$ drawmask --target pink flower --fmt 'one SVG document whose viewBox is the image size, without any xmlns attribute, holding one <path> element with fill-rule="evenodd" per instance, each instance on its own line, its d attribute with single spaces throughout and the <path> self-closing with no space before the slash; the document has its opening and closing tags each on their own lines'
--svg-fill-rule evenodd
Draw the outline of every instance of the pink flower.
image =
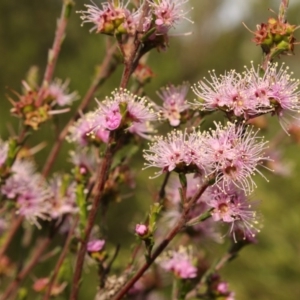
<svg viewBox="0 0 300 300">
<path fill-rule="evenodd" d="M 69 134 L 68 139 L 70 142 L 74 142 L 78 144 L 80 146 L 85 146 L 89 144 L 90 143 L 98 142 L 102 142 L 107 143 L 109 138 L 109 132 L 106 128 L 102 127 L 98 127 L 95 131 L 94 121 L 95 123 L 95 113 L 93 112 L 89 112 L 80 118 L 74 125 L 69 128 Z"/>
<path fill-rule="evenodd" d="M 161 113 L 163 117 L 169 120 L 171 126 L 178 126 L 180 123 L 181 113 L 185 111 L 190 107 L 186 100 L 187 95 L 189 87 L 187 83 L 177 86 L 171 85 L 161 89 L 161 92 L 157 93 L 159 97 L 163 100 L 163 107 Z"/>
<path fill-rule="evenodd" d="M 146 168 L 151 167 L 161 168 L 161 170 L 156 173 L 156 177 L 165 172 L 177 171 L 194 172 L 203 172 L 203 162 L 205 158 L 205 153 L 203 148 L 203 138 L 201 134 L 195 131 L 190 134 L 178 130 L 174 130 L 165 137 L 157 137 L 155 142 L 151 144 L 149 149 L 144 151 L 144 157 L 148 162 L 145 164 Z"/>
<path fill-rule="evenodd" d="M 248 83 L 242 76 L 234 70 L 232 70 L 219 77 L 218 78 L 214 71 L 209 73 L 211 81 L 205 78 L 192 88 L 194 92 L 200 99 L 200 101 L 194 102 L 194 106 L 204 110 L 213 111 L 219 109 L 228 112 L 233 112 L 234 115 L 239 116 L 243 116 L 247 119 L 249 114 L 259 113 L 256 110 L 256 105 L 252 98 L 249 95 L 248 86 L 247 88 Z"/>
<path fill-rule="evenodd" d="M 68 94 L 68 86 L 70 81 L 68 80 L 67 80 L 63 83 L 61 79 L 56 79 L 56 80 L 52 82 L 46 90 L 45 98 L 50 98 L 52 103 L 60 105 L 61 106 L 71 105 L 72 103 L 73 102 L 79 98 L 79 97 L 76 91 L 70 94 Z"/>
<path fill-rule="evenodd" d="M 261 80 L 261 81 L 266 87 L 264 91 L 268 98 L 269 102 L 269 107 L 281 120 L 281 124 L 285 128 L 284 120 L 281 118 L 285 117 L 286 113 L 299 113 L 300 109 L 300 104 L 299 97 L 300 99 L 299 80 L 292 79 L 292 72 L 289 72 L 289 68 L 284 66 L 284 62 L 279 68 L 277 63 L 273 64 L 269 64 Z M 260 81 L 258 72 L 253 67 L 249 71 L 257 81 Z"/>
<path fill-rule="evenodd" d="M 214 221 L 220 221 L 231 224 L 230 233 L 233 233 L 234 240 L 235 238 L 234 234 L 236 229 L 238 230 L 242 230 L 244 234 L 244 239 L 248 236 L 255 237 L 256 233 L 259 232 L 258 223 L 258 217 L 257 212 L 253 209 L 251 204 L 248 200 L 245 194 L 242 190 L 237 189 L 233 184 L 223 191 L 217 187 L 211 188 L 210 195 L 206 198 L 208 199 L 207 204 L 214 209 L 212 213 L 212 217 Z"/>
<path fill-rule="evenodd" d="M 150 123 L 157 119 L 157 115 L 152 108 L 152 104 L 145 98 L 138 97 L 125 90 L 117 90 L 113 92 L 111 97 L 107 97 L 103 102 L 99 102 L 99 108 L 94 112 L 93 127 L 92 133 L 94 133 L 101 129 L 110 131 L 122 129 L 129 131 L 130 133 L 139 135 L 144 138 L 149 138 L 148 135 L 154 131 L 154 130 Z"/>
<path fill-rule="evenodd" d="M 24 216 L 29 221 L 39 226 L 37 218 L 48 219 L 50 208 L 50 204 L 49 200 L 51 196 L 49 188 L 43 177 L 38 173 L 35 172 L 35 168 L 32 162 L 28 160 L 16 160 L 12 167 L 12 174 L 5 182 L 1 189 L 2 194 L 6 196 L 8 199 L 15 200 L 15 204 L 17 209 L 17 213 Z"/>
<path fill-rule="evenodd" d="M 200 99 L 200 101 L 194 102 L 194 106 L 204 110 L 209 110 L 211 111 L 219 109 L 238 117 L 242 116 L 243 118 L 248 119 L 264 114 L 269 113 L 276 114 L 280 119 L 281 125 L 286 128 L 283 117 L 288 113 L 299 113 L 300 109 L 299 96 L 300 98 L 299 81 L 292 78 L 292 73 L 289 73 L 287 68 L 282 64 L 279 68 L 277 64 L 270 63 L 262 76 L 262 71 L 261 67 L 255 68 L 252 63 L 251 68 L 246 68 L 245 72 L 241 74 L 233 70 L 218 77 L 214 72 L 210 73 L 210 80 L 205 78 L 193 87 L 193 91 Z"/>
<path fill-rule="evenodd" d="M 227 282 L 221 280 L 220 276 L 217 274 L 213 274 L 210 278 L 209 289 L 215 296 L 217 298 L 228 300 L 234 300 L 235 298 L 235 294 L 229 290 L 229 287 Z"/>
<path fill-rule="evenodd" d="M 90 31 L 94 31 L 94 30 L 98 33 L 111 34 L 109 35 L 124 33 L 131 34 L 135 33 L 138 22 L 137 16 L 138 12 L 131 13 L 127 8 L 129 1 L 127 1 L 125 5 L 123 0 L 113 1 L 105 2 L 101 3 L 102 8 L 99 8 L 96 4 L 90 5 L 85 4 L 88 10 L 84 11 L 80 11 L 76 12 L 82 14 L 81 19 L 83 20 L 82 24 L 87 23 L 93 23 L 95 27 L 92 27 Z"/>
<path fill-rule="evenodd" d="M 87 245 L 87 251 L 90 252 L 99 252 L 104 248 L 105 244 L 105 240 L 96 239 L 98 240 L 93 240 L 88 242 Z"/>
<path fill-rule="evenodd" d="M 268 143 L 262 140 L 264 139 L 258 136 L 258 131 L 254 132 L 250 126 L 247 127 L 228 122 L 227 126 L 215 123 L 216 129 L 207 134 L 206 139 L 204 139 L 205 147 L 207 151 L 207 164 L 209 165 L 208 169 L 216 175 L 216 184 L 222 188 L 232 183 L 246 192 L 249 193 L 253 190 L 256 185 L 252 177 L 255 172 L 265 178 L 263 174 L 259 171 L 258 166 L 270 159 L 265 155 L 266 145 Z"/>
<path fill-rule="evenodd" d="M 258 168 L 264 162 L 270 160 L 265 154 L 267 147 L 262 138 L 258 136 L 258 131 L 255 132 L 247 127 L 228 122 L 227 126 L 215 123 L 217 129 L 202 133 L 194 131 L 190 133 L 174 130 L 165 137 L 157 137 L 155 142 L 150 145 L 149 149 L 144 151 L 145 164 L 146 168 L 151 167 L 155 167 L 161 169 L 154 175 L 158 176 L 163 173 L 171 171 L 189 173 L 197 173 L 201 175 L 207 175 L 215 176 L 215 184 L 224 189 L 232 183 L 246 192 L 250 193 L 256 185 L 253 179 L 253 174 L 257 173 L 265 178 Z"/>
<path fill-rule="evenodd" d="M 76 204 L 76 183 L 69 180 L 65 178 L 60 175 L 55 175 L 50 182 L 51 197 L 50 200 L 51 205 L 51 209 L 49 213 L 52 219 L 56 219 L 61 217 L 67 214 L 76 214 L 79 210 Z"/>
<path fill-rule="evenodd" d="M 192 260 L 191 253 L 188 252 L 188 249 L 182 247 L 177 251 L 170 251 L 167 256 L 161 258 L 158 262 L 161 268 L 162 268 L 167 271 L 172 272 L 176 277 L 184 279 L 194 278 L 197 277 L 197 268 L 193 265 Z"/>
<path fill-rule="evenodd" d="M 152 12 L 154 16 L 156 29 L 156 34 L 165 34 L 180 21 L 184 19 L 191 21 L 185 17 L 189 11 L 184 10 L 183 7 L 189 0 L 159 0 L 155 1 L 148 1 L 152 7 Z"/>
<path fill-rule="evenodd" d="M 101 106 L 102 108 L 100 119 L 101 120 L 96 119 L 95 121 L 96 125 L 99 122 L 107 130 L 112 131 L 116 129 L 120 126 L 122 120 L 122 116 L 120 112 L 119 104 L 117 103 L 110 103 L 112 104 L 107 106 L 103 105 Z"/>
</svg>

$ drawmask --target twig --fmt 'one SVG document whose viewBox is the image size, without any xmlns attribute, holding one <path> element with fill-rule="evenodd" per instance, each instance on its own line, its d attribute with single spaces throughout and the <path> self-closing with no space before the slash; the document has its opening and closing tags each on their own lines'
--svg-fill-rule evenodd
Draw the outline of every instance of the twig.
<svg viewBox="0 0 300 300">
<path fill-rule="evenodd" d="M 85 110 L 93 96 L 99 86 L 105 82 L 105 81 L 111 74 L 116 68 L 117 64 L 117 61 L 113 61 L 112 59 L 114 55 L 117 48 L 116 43 L 108 50 L 104 59 L 92 83 L 74 115 L 70 120 L 65 126 L 56 140 L 51 150 L 49 155 L 46 160 L 42 173 L 46 177 L 49 173 L 57 156 L 64 141 L 68 133 L 69 128 L 75 121 L 79 117 L 79 113 Z"/>
<path fill-rule="evenodd" d="M 157 195 L 155 199 L 155 203 L 163 204 L 162 203 L 163 198 L 164 200 L 165 194 L 165 189 L 170 177 L 171 172 L 167 172 L 165 175 L 164 179 L 158 194 Z M 141 241 L 139 241 L 139 242 L 134 248 L 132 252 L 132 256 L 130 262 L 127 267 L 127 269 L 131 267 L 132 266 L 139 251 L 142 245 Z M 149 219 L 149 216 L 147 216 L 146 220 L 145 218 L 145 223 L 147 223 Z"/>
<path fill-rule="evenodd" d="M 125 88 L 128 84 L 130 77 L 137 66 L 138 62 L 142 55 L 141 51 L 142 49 L 142 44 L 138 37 L 138 32 L 142 32 L 143 30 L 143 22 L 148 13 L 149 9 L 149 2 L 145 1 L 143 6 L 143 10 L 140 18 L 138 28 L 134 36 L 129 38 L 126 42 L 126 49 L 123 48 L 122 41 L 119 42 L 119 45 L 124 57 L 124 65 L 125 65 L 122 77 L 121 79 L 120 88 Z"/>
<path fill-rule="evenodd" d="M 89 214 L 87 224 L 85 230 L 85 234 L 80 247 L 77 257 L 70 300 L 77 300 L 80 285 L 80 281 L 86 250 L 87 242 L 90 234 L 93 227 L 100 203 L 104 190 L 104 186 L 108 176 L 108 172 L 111 165 L 113 154 L 113 149 L 114 147 L 110 142 L 107 148 L 102 162 L 100 168 L 98 176 L 98 180 L 95 185 L 96 194 Z M 121 79 L 120 88 L 126 88 L 128 84 L 131 75 L 136 66 L 138 61 L 140 57 L 140 48 L 141 44 L 137 36 L 137 31 L 135 36 L 130 38 L 131 45 L 128 48 L 130 53 L 126 55 L 123 48 L 121 42 L 118 42 L 124 56 L 124 63 L 125 65 L 122 77 Z M 148 2 L 145 2 L 142 15 L 140 19 L 139 28 L 142 26 L 143 19 L 147 13 L 149 6 Z M 114 137 L 109 138 L 114 142 Z"/>
<path fill-rule="evenodd" d="M 105 154 L 99 169 L 98 176 L 98 180 L 95 185 L 96 193 L 88 218 L 87 224 L 85 230 L 84 238 L 81 242 L 81 245 L 78 254 L 74 273 L 72 289 L 71 293 L 70 300 L 76 300 L 78 296 L 81 275 L 85 256 L 87 243 L 88 240 L 95 221 L 98 210 L 103 193 L 106 180 L 107 180 L 109 168 L 110 168 L 112 160 L 112 147 L 111 142 L 107 147 Z"/>
<path fill-rule="evenodd" d="M 166 186 L 168 183 L 170 176 L 171 173 L 169 172 L 168 171 L 165 175 L 164 180 L 162 184 L 159 192 L 155 201 L 157 203 L 161 204 L 161 203 L 165 196 L 165 190 Z"/>
<path fill-rule="evenodd" d="M 118 300 L 122 299 L 133 285 L 141 278 L 144 273 L 152 264 L 155 260 L 163 251 L 173 239 L 182 228 L 186 221 L 187 216 L 190 210 L 205 191 L 209 185 L 209 183 L 205 183 L 188 203 L 185 208 L 182 214 L 180 219 L 176 225 L 159 245 L 153 253 L 152 255 L 147 261 L 129 281 L 125 285 L 113 300 Z"/>
<path fill-rule="evenodd" d="M 289 4 L 289 0 L 281 0 L 281 4 L 280 4 L 278 17 L 279 21 L 284 22 L 282 23 L 286 22 L 286 17 L 287 11 Z"/>
<path fill-rule="evenodd" d="M 14 236 L 18 230 L 22 223 L 24 219 L 24 217 L 20 215 L 19 214 L 14 220 L 12 224 L 5 240 L 0 250 L 0 260 L 7 250 Z"/>
<path fill-rule="evenodd" d="M 64 260 L 69 248 L 69 245 L 71 241 L 78 222 L 78 217 L 75 218 L 73 225 L 70 229 L 66 240 L 62 251 L 58 260 L 56 264 L 52 275 L 48 285 L 47 290 L 43 299 L 43 300 L 47 300 L 51 297 L 51 293 L 52 287 L 56 279 L 57 275 Z"/>
<path fill-rule="evenodd" d="M 57 23 L 57 27 L 53 44 L 52 48 L 49 50 L 47 66 L 44 75 L 42 86 L 39 90 L 36 102 L 37 106 L 40 106 L 44 95 L 45 89 L 48 85 L 52 79 L 57 60 L 58 58 L 65 33 L 65 31 L 73 4 L 73 0 L 63 0 L 63 4 L 62 8 L 61 15 Z"/>
</svg>

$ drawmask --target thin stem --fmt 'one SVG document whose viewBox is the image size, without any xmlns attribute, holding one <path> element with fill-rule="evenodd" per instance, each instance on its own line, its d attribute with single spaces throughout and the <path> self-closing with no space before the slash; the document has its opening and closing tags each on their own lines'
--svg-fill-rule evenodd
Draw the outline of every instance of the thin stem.
<svg viewBox="0 0 300 300">
<path fill-rule="evenodd" d="M 177 278 L 174 277 L 173 279 L 172 290 L 172 300 L 178 300 L 178 282 Z"/>
<path fill-rule="evenodd" d="M 170 177 L 171 172 L 167 172 L 165 175 L 163 182 L 159 191 L 159 192 L 156 197 L 155 202 L 156 203 L 162 204 L 162 200 L 164 199 L 165 195 L 165 189 Z M 139 241 L 137 245 L 135 247 L 132 252 L 133 253 L 129 264 L 127 267 L 127 268 L 131 268 L 129 267 L 132 266 L 139 251 L 142 245 L 141 241 Z M 148 215 L 144 223 L 147 223 L 149 219 L 149 217 Z"/>
<path fill-rule="evenodd" d="M 124 63 L 125 65 L 122 77 L 121 79 L 120 88 L 125 88 L 128 84 L 130 77 L 137 66 L 140 59 L 143 53 L 141 53 L 142 48 L 142 44 L 138 37 L 138 32 L 142 32 L 143 30 L 143 22 L 147 15 L 149 10 L 149 4 L 146 0 L 143 6 L 143 10 L 139 21 L 138 28 L 134 36 L 129 38 L 126 42 L 126 47 L 123 47 L 122 41 L 119 41 L 119 46 L 123 54 L 124 58 Z"/>
<path fill-rule="evenodd" d="M 145 272 L 152 264 L 155 260 L 163 251 L 173 239 L 182 228 L 186 221 L 187 216 L 190 210 L 205 191 L 209 185 L 209 183 L 205 183 L 188 203 L 185 207 L 180 219 L 172 230 L 168 234 L 165 238 L 159 245 L 153 253 L 152 255 L 147 261 L 129 281 L 125 285 L 113 300 L 119 300 L 123 298 L 127 293 L 132 286 L 140 279 Z"/>
<path fill-rule="evenodd" d="M 125 65 L 121 81 L 120 86 L 120 87 L 124 89 L 128 84 L 130 77 L 133 71 L 132 66 L 132 62 L 133 58 L 130 58 L 129 62 L 125 62 Z"/>
<path fill-rule="evenodd" d="M 289 4 L 289 0 L 281 0 L 281 4 L 280 4 L 278 17 L 279 21 L 284 22 L 282 23 L 286 22 L 286 17 L 287 11 Z"/>
<path fill-rule="evenodd" d="M 100 167 L 98 176 L 98 180 L 95 185 L 96 194 L 88 218 L 87 225 L 86 225 L 84 238 L 81 243 L 77 258 L 73 280 L 73 284 L 71 292 L 70 300 L 77 300 L 80 284 L 81 275 L 86 251 L 87 242 L 90 234 L 93 227 L 100 203 L 103 194 L 104 188 L 105 183 L 108 177 L 109 169 L 111 165 L 113 153 L 113 145 L 110 143 L 106 150 L 103 160 Z M 140 57 L 140 46 L 141 44 L 137 37 L 137 32 L 134 37 L 130 37 L 127 41 L 128 45 L 127 52 L 124 52 L 122 41 L 119 41 L 119 45 L 123 52 L 125 65 L 122 77 L 121 79 L 120 88 L 126 88 L 128 84 L 131 75 L 135 68 Z M 148 1 L 144 5 L 143 13 L 140 19 L 139 27 L 141 28 L 143 19 L 146 14 L 149 7 Z M 110 139 L 113 141 L 113 138 Z"/>
<path fill-rule="evenodd" d="M 73 4 L 72 0 L 63 0 L 63 4 L 62 8 L 61 15 L 57 23 L 57 27 L 53 44 L 52 48 L 49 50 L 48 59 L 47 65 L 45 71 L 42 86 L 39 91 L 36 103 L 39 107 L 43 99 L 45 89 L 48 85 L 52 79 L 57 60 L 60 52 L 62 43 L 65 35 L 65 31 Z"/>
<path fill-rule="evenodd" d="M 65 126 L 57 138 L 51 150 L 49 155 L 46 160 L 42 173 L 46 177 L 49 173 L 65 139 L 68 133 L 69 128 L 75 121 L 79 116 L 81 111 L 85 110 L 97 89 L 100 85 L 104 83 L 107 78 L 111 75 L 116 68 L 117 64 L 116 59 L 114 62 L 113 57 L 117 48 L 115 44 L 108 50 L 104 59 L 92 83 L 79 106 L 76 112 L 73 116 Z"/>
<path fill-rule="evenodd" d="M 161 203 L 165 196 L 165 189 L 170 177 L 171 172 L 167 172 L 165 175 L 164 180 L 162 184 L 159 192 L 155 201 L 157 203 L 161 204 Z"/>
<path fill-rule="evenodd" d="M 214 270 L 217 272 L 224 267 L 224 265 L 237 255 L 237 253 L 233 252 L 228 252 L 230 253 L 226 253 L 219 261 L 215 267 Z"/>
<path fill-rule="evenodd" d="M 78 222 L 78 217 L 75 218 L 73 225 L 69 231 L 68 235 L 61 253 L 59 258 L 55 266 L 54 270 L 47 288 L 47 290 L 43 299 L 44 300 L 48 300 L 49 298 L 50 300 L 52 287 L 55 282 L 57 276 L 63 262 L 68 252 L 69 246 L 71 241 Z"/>
<path fill-rule="evenodd" d="M 17 143 L 20 145 L 24 142 L 24 138 L 25 138 L 27 132 L 27 128 L 25 126 L 21 131 L 18 137 Z"/>
<path fill-rule="evenodd" d="M 12 240 L 22 223 L 24 219 L 24 217 L 20 215 L 14 219 L 9 231 L 3 244 L 0 250 L 0 261 L 2 257 L 6 252 Z"/>
<path fill-rule="evenodd" d="M 78 295 L 80 284 L 81 275 L 85 257 L 86 251 L 87 242 L 94 224 L 100 203 L 103 194 L 105 183 L 107 179 L 109 170 L 112 160 L 112 144 L 110 143 L 107 147 L 105 154 L 99 169 L 98 176 L 97 175 L 98 180 L 95 185 L 96 193 L 88 218 L 87 223 L 85 230 L 84 238 L 81 242 L 81 245 L 77 257 L 73 280 L 73 284 L 71 293 L 70 300 L 76 300 L 78 297 Z"/>
</svg>

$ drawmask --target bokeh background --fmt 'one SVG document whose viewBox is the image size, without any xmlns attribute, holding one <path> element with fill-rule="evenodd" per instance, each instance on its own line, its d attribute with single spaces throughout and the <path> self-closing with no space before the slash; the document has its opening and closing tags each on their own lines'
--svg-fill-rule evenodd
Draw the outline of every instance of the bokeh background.
<svg viewBox="0 0 300 300">
<path fill-rule="evenodd" d="M 299 146 L 287 137 L 282 143 L 285 161 L 291 165 L 292 173 L 287 177 L 279 177 L 268 173 L 269 183 L 257 177 L 258 188 L 252 198 L 261 199 L 261 210 L 264 217 L 264 227 L 258 237 L 259 243 L 243 250 L 239 258 L 228 265 L 221 273 L 236 293 L 236 299 L 241 300 L 259 299 L 264 300 L 300 299 L 300 167 Z M 170 38 L 170 48 L 165 52 L 151 51 L 148 62 L 156 76 L 146 88 L 146 92 L 153 100 L 157 100 L 156 92 L 159 87 L 169 83 L 179 84 L 183 81 L 194 83 L 214 68 L 218 74 L 233 68 L 240 71 L 252 61 L 260 63 L 262 55 L 260 48 L 251 42 L 252 35 L 241 23 L 245 23 L 254 31 L 257 24 L 265 21 L 274 14 L 267 9 L 278 10 L 280 0 L 252 0 L 189 0 L 194 9 L 190 13 L 193 24 L 186 22 L 177 29 L 176 33 L 192 32 L 191 35 Z M 43 74 L 47 57 L 47 52 L 52 43 L 57 19 L 60 14 L 61 0 L 30 0 L 14 1 L 0 1 L 0 132 L 2 140 L 9 136 L 8 126 L 18 130 L 18 120 L 10 117 L 9 113 L 10 105 L 5 95 L 11 94 L 10 89 L 21 92 L 21 82 L 32 65 L 37 66 Z M 96 65 L 100 63 L 104 55 L 105 37 L 88 32 L 90 26 L 81 27 L 81 22 L 76 10 L 81 10 L 86 1 L 77 0 L 67 29 L 67 33 L 55 73 L 55 77 L 71 79 L 70 87 L 83 97 L 92 79 Z M 121 256 L 125 258 L 130 252 L 129 246 L 134 240 L 131 220 L 140 221 L 149 205 L 153 191 L 159 184 L 162 178 L 149 182 L 148 177 L 150 173 L 141 171 L 142 159 L 137 157 L 135 164 L 139 178 L 135 195 L 111 206 L 108 218 L 108 229 L 109 243 L 113 245 L 118 242 L 124 242 L 125 246 L 121 249 Z M 37 163 L 42 166 L 54 139 L 54 133 L 51 129 L 51 125 L 47 124 L 28 141 L 33 146 L 42 141 L 46 141 L 48 146 L 37 154 Z M 80 299 L 92 299 L 95 292 L 96 274 L 93 269 L 85 277 Z M 121 66 L 110 79 L 95 95 L 101 99 L 119 85 L 121 71 Z M 296 78 L 300 78 L 300 46 L 296 46 L 295 55 L 282 58 L 294 73 Z M 288 21 L 293 24 L 300 24 L 300 0 L 291 0 L 288 16 Z M 54 171 L 68 169 L 67 155 L 70 147 L 66 142 L 54 167 Z M 31 277 L 26 280 L 25 285 L 30 286 L 34 276 L 47 276 L 54 261 L 50 261 L 43 267 L 37 267 Z M 270 138 L 282 130 L 276 121 L 272 120 L 265 134 Z M 227 245 L 209 245 L 213 255 L 225 251 Z M 70 114 L 60 115 L 59 121 L 62 125 L 67 121 Z M 11 255 L 17 255 L 18 249 L 12 249 Z M 300 41 L 300 30 L 295 35 Z M 190 93 L 190 100 L 194 96 Z"/>
</svg>

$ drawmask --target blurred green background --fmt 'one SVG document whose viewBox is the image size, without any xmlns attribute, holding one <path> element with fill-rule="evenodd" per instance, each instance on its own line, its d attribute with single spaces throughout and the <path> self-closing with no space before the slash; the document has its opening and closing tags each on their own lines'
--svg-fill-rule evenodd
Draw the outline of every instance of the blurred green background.
<svg viewBox="0 0 300 300">
<path fill-rule="evenodd" d="M 281 1 L 241 0 L 190 0 L 191 4 L 194 8 L 191 13 L 194 24 L 186 22 L 177 28 L 176 33 L 193 32 L 190 36 L 170 37 L 170 47 L 165 54 L 152 50 L 148 61 L 156 76 L 146 88 L 146 92 L 153 100 L 157 100 L 156 89 L 168 83 L 180 84 L 183 80 L 193 83 L 207 75 L 207 71 L 213 69 L 218 73 L 234 68 L 240 71 L 253 60 L 256 64 L 261 61 L 261 49 L 251 42 L 252 34 L 244 28 L 241 22 L 245 22 L 250 29 L 255 30 L 255 25 L 265 21 L 274 14 L 268 8 L 277 11 Z M 239 258 L 228 265 L 222 272 L 223 278 L 229 281 L 231 289 L 235 291 L 237 300 L 264 299 L 280 300 L 285 299 L 300 299 L 300 167 L 299 146 L 294 144 L 287 138 L 283 144 L 285 160 L 290 161 L 293 171 L 290 177 L 282 178 L 269 173 L 270 184 L 257 177 L 258 188 L 253 197 L 261 200 L 261 210 L 264 217 L 264 227 L 258 237 L 259 243 L 243 250 Z M 56 22 L 60 12 L 61 0 L 30 0 L 14 1 L 0 1 L 0 97 L 1 101 L 0 118 L 0 133 L 3 140 L 8 137 L 8 126 L 18 129 L 18 120 L 10 117 L 9 113 L 10 105 L 4 94 L 11 94 L 9 88 L 21 92 L 21 82 L 32 64 L 38 66 L 42 76 L 47 58 L 47 51 L 52 44 Z M 55 77 L 71 79 L 71 89 L 78 91 L 82 97 L 85 93 L 93 76 L 96 65 L 100 63 L 104 55 L 105 36 L 88 33 L 91 25 L 80 26 L 81 22 L 75 11 L 83 9 L 84 0 L 77 0 L 67 29 L 67 33 L 55 73 Z M 139 179 L 135 197 L 124 200 L 121 204 L 112 206 L 108 216 L 110 239 L 111 245 L 130 237 L 128 244 L 135 239 L 129 229 L 133 227 L 132 220 L 140 221 L 149 205 L 151 193 L 158 185 L 162 178 L 149 182 L 148 177 L 151 172 L 141 172 L 141 159 L 137 159 L 136 166 Z M 42 141 L 47 141 L 48 147 L 36 155 L 39 166 L 43 164 L 54 138 L 51 125 L 47 124 L 28 141 L 32 146 Z M 80 299 L 92 299 L 95 291 L 96 274 L 92 271 L 84 282 Z M 121 68 L 109 80 L 95 95 L 101 99 L 119 85 Z M 294 73 L 300 79 L 300 46 L 296 47 L 294 56 L 282 58 Z M 288 21 L 293 24 L 300 24 L 300 0 L 291 0 Z M 70 145 L 66 144 L 53 170 L 68 169 L 66 158 Z M 273 120 L 266 133 L 271 139 L 282 128 Z M 35 272 L 41 276 L 47 276 L 48 269 L 40 266 Z M 62 125 L 68 120 L 69 113 L 58 117 Z M 226 245 L 217 245 L 211 249 L 219 248 L 218 253 L 226 249 Z M 120 253 L 125 256 L 131 251 L 124 246 Z M 122 220 L 122 224 L 115 222 L 116 218 Z M 295 35 L 300 40 L 299 30 Z M 29 277 L 27 284 L 33 284 Z M 194 96 L 190 92 L 190 100 Z"/>
</svg>

